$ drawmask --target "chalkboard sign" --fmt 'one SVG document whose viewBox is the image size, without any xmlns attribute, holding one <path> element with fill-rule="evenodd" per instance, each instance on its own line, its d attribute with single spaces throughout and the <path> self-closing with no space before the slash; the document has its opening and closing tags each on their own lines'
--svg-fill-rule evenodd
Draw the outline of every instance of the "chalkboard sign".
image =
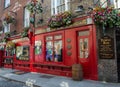
<svg viewBox="0 0 120 87">
<path fill-rule="evenodd" d="M 105 36 L 99 39 L 99 57 L 103 59 L 110 59 L 114 58 L 114 42 L 113 38 L 112 38 L 108 36 Z"/>
</svg>

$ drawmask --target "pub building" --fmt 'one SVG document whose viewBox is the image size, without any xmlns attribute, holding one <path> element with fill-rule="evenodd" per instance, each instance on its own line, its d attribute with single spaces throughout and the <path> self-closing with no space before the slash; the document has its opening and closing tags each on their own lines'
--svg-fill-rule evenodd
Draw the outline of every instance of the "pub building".
<svg viewBox="0 0 120 87">
<path fill-rule="evenodd" d="M 47 0 L 42 2 L 42 0 L 40 1 L 42 4 L 43 8 L 45 7 L 46 3 L 65 3 L 66 8 L 63 10 L 68 10 L 68 4 L 70 4 L 72 13 L 66 12 L 60 14 L 66 16 L 61 19 L 61 20 L 66 19 L 68 21 L 62 24 L 59 22 L 55 24 L 53 23 L 52 25 L 52 20 L 51 11 L 52 10 L 52 14 L 56 14 L 58 12 L 63 12 L 59 9 L 58 9 L 50 4 L 47 5 L 51 7 L 51 10 L 47 12 L 41 13 L 40 17 L 44 18 L 40 20 L 40 26 L 36 26 L 36 21 L 38 20 L 39 16 L 36 14 L 30 16 L 36 20 L 30 20 L 30 25 L 28 21 L 23 23 L 25 24 L 23 25 L 29 25 L 29 31 L 26 27 L 27 34 L 23 32 L 23 36 L 21 38 L 20 31 L 19 33 L 16 28 L 16 30 L 18 33 L 15 35 L 8 37 L 6 42 L 1 42 L 0 45 L 1 50 L 0 51 L 0 65 L 1 67 L 14 69 L 30 72 L 36 72 L 50 74 L 61 76 L 73 77 L 73 73 L 72 67 L 76 64 L 81 66 L 82 68 L 81 69 L 77 71 L 79 78 L 80 72 L 84 76 L 80 78 L 86 79 L 97 80 L 113 82 L 119 82 L 120 78 L 120 72 L 118 69 L 120 65 L 116 63 L 117 59 L 117 55 L 119 54 L 119 49 L 116 49 L 115 44 L 120 42 L 118 40 L 116 43 L 116 38 L 119 38 L 119 34 L 114 31 L 111 28 L 110 31 L 106 31 L 106 35 L 103 35 L 101 27 L 96 27 L 93 20 L 93 16 L 89 11 L 90 9 L 85 10 L 84 7 L 86 7 L 91 6 L 94 2 L 91 0 L 87 2 L 84 0 L 85 1 L 74 0 L 74 2 L 70 2 L 70 0 L 60 0 L 64 2 L 57 2 L 54 0 L 47 1 Z M 29 13 L 25 7 L 25 5 L 27 5 L 27 1 L 25 1 L 26 3 L 21 3 L 22 0 L 18 2 L 22 4 L 22 7 L 19 9 L 24 8 L 24 12 L 25 10 L 27 14 L 21 13 L 21 15 L 24 14 L 24 18 L 27 18 Z M 47 17 L 51 17 L 49 21 L 51 24 L 47 24 L 45 18 L 49 18 Z M 20 26 L 20 21 L 13 27 L 20 28 L 15 26 L 17 26 L 23 27 L 22 25 Z M 20 18 L 20 13 L 18 13 L 19 11 L 18 10 L 17 15 L 15 15 Z M 86 4 L 79 5 L 82 1 L 82 3 L 86 2 Z M 53 12 L 54 8 L 59 11 Z M 75 17 L 71 18 L 73 13 Z M 1 37 L 1 39 L 5 39 L 7 38 Z M 5 1 L 7 0 L 3 0 L 1 1 Z M 16 18 L 17 20 L 18 22 L 18 18 Z M 8 8 L 5 9 L 9 9 L 9 6 Z"/>
</svg>

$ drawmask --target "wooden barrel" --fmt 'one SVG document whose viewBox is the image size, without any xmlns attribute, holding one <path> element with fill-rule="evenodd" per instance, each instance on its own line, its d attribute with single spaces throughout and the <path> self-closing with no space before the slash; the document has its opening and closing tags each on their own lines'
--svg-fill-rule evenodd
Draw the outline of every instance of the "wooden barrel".
<svg viewBox="0 0 120 87">
<path fill-rule="evenodd" d="M 73 65 L 72 66 L 72 79 L 77 81 L 81 81 L 83 79 L 83 75 L 82 66 L 79 64 L 75 64 Z"/>
</svg>

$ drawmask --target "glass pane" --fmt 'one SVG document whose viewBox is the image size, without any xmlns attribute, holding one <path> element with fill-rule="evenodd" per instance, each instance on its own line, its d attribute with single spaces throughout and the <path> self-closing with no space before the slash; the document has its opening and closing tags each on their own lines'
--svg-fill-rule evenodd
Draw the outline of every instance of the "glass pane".
<svg viewBox="0 0 120 87">
<path fill-rule="evenodd" d="M 57 62 L 62 62 L 62 40 L 58 40 L 60 41 L 54 41 L 54 61 Z"/>
<path fill-rule="evenodd" d="M 53 42 L 52 41 L 48 41 L 46 44 L 46 61 L 53 61 Z"/>
<path fill-rule="evenodd" d="M 82 31 L 78 32 L 78 36 L 84 36 L 89 35 L 89 30 L 85 30 L 87 31 Z"/>
<path fill-rule="evenodd" d="M 106 6 L 107 8 L 107 0 L 100 0 L 100 3 L 101 7 L 105 8 Z"/>
<path fill-rule="evenodd" d="M 79 54 L 80 58 L 83 58 L 83 39 L 80 39 L 79 42 Z"/>
<path fill-rule="evenodd" d="M 24 47 L 18 46 L 16 48 L 16 58 L 19 59 L 22 54 L 23 48 Z"/>
<path fill-rule="evenodd" d="M 48 36 L 47 35 L 46 40 L 53 40 L 53 37 L 52 36 Z"/>
<path fill-rule="evenodd" d="M 62 39 L 62 35 L 55 35 L 54 37 L 55 41 L 57 39 Z"/>
<path fill-rule="evenodd" d="M 29 46 L 20 46 L 16 47 L 16 58 L 19 60 L 29 60 Z"/>
<path fill-rule="evenodd" d="M 61 1 L 62 0 L 57 0 L 57 6 L 59 6 Z"/>
<path fill-rule="evenodd" d="M 68 10 L 70 10 L 70 2 L 68 2 Z"/>
<path fill-rule="evenodd" d="M 35 41 L 35 54 L 37 55 L 38 54 L 42 54 L 42 42 L 40 41 Z"/>
<path fill-rule="evenodd" d="M 89 49 L 88 45 L 89 43 L 88 42 L 88 38 L 84 38 L 86 39 L 80 39 L 79 42 L 79 54 L 80 58 L 88 58 L 89 53 Z"/>
<path fill-rule="evenodd" d="M 84 50 L 85 54 L 84 52 L 85 56 L 83 57 L 88 58 L 89 52 L 89 48 L 88 43 L 89 45 L 88 38 L 85 38 L 84 41 Z"/>
<path fill-rule="evenodd" d="M 8 7 L 10 4 L 10 0 L 5 0 L 5 7 Z"/>
</svg>

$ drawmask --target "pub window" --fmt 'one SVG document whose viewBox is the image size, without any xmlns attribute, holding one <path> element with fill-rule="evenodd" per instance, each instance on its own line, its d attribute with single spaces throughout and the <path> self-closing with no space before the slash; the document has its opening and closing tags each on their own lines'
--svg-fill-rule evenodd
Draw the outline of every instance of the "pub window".
<svg viewBox="0 0 120 87">
<path fill-rule="evenodd" d="M 17 46 L 16 49 L 16 58 L 19 60 L 29 60 L 29 46 Z"/>
<path fill-rule="evenodd" d="M 46 40 L 45 38 L 46 42 L 46 61 L 48 61 L 51 62 L 49 61 L 54 62 L 62 62 L 62 56 L 63 58 L 62 53 L 62 35 L 61 34 L 59 35 L 46 36 Z"/>
<path fill-rule="evenodd" d="M 42 43 L 40 39 L 39 41 L 35 41 L 35 55 L 38 55 L 42 54 Z"/>
</svg>

